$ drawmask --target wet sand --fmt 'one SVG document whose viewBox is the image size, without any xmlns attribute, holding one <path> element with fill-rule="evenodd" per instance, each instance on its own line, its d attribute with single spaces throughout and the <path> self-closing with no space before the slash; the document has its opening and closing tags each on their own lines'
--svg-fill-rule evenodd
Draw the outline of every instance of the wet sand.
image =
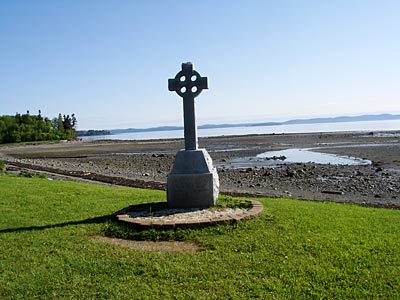
<svg viewBox="0 0 400 300">
<path fill-rule="evenodd" d="M 400 208 L 400 131 L 395 132 L 357 132 L 255 135 L 203 138 L 199 140 L 199 147 L 207 149 L 218 169 L 222 192 L 226 194 L 274 197 L 289 197 L 310 200 L 348 202 L 371 206 Z M 130 186 L 165 188 L 166 177 L 172 166 L 176 151 L 185 147 L 182 139 L 178 139 L 165 140 L 133 141 L 81 141 L 49 144 L 6 146 L 0 147 L 0 159 L 6 161 L 9 167 L 18 165 L 70 175 Z M 256 155 L 269 151 L 311 148 L 311 151 L 359 158 L 372 161 L 370 165 L 340 165 L 307 163 L 288 163 L 280 159 L 257 159 Z"/>
</svg>

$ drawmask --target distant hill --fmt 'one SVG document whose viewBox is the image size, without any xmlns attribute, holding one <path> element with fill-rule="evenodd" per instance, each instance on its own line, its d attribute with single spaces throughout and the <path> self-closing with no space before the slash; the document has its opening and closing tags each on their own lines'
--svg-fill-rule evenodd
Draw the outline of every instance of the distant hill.
<svg viewBox="0 0 400 300">
<path fill-rule="evenodd" d="M 96 136 L 105 135 L 109 135 L 112 133 L 108 130 L 89 130 L 85 131 L 86 130 L 82 131 L 77 131 L 77 135 L 81 137 L 82 136 Z"/>
<path fill-rule="evenodd" d="M 183 128 L 184 127 L 176 126 L 159 126 L 161 127 L 142 128 L 135 128 L 121 129 L 117 129 L 111 130 L 109 131 L 113 134 L 127 133 L 144 132 L 163 131 L 167 131 L 182 130 Z"/>
<path fill-rule="evenodd" d="M 343 116 L 328 118 L 323 118 L 301 119 L 296 119 L 287 121 L 282 123 L 283 124 L 301 124 L 324 123 L 328 123 L 345 122 L 368 121 L 389 120 L 393 120 L 400 119 L 400 115 L 385 114 L 382 114 L 378 115 L 364 115 L 351 117 L 349 116 Z"/>
<path fill-rule="evenodd" d="M 230 128 L 239 127 L 269 126 L 287 125 L 304 124 L 326 123 L 349 122 L 371 121 L 394 120 L 400 119 L 400 115 L 386 114 L 380 114 L 378 115 L 372 115 L 350 116 L 344 116 L 324 118 L 296 119 L 280 122 L 260 122 L 256 123 L 216 124 L 207 124 L 198 126 L 198 129 Z M 166 131 L 183 130 L 183 126 L 159 126 L 161 127 L 141 128 L 133 128 L 121 129 L 107 130 L 112 134 L 143 132 Z"/>
<path fill-rule="evenodd" d="M 349 122 L 371 121 L 392 120 L 400 119 L 400 115 L 384 114 L 378 115 L 372 115 L 350 116 L 344 116 L 324 118 L 299 119 L 295 119 L 281 122 L 270 122 L 250 123 L 228 124 L 210 124 L 202 125 L 198 127 L 199 129 L 218 128 L 236 127 L 273 126 L 284 125 L 307 124 L 326 123 Z"/>
</svg>

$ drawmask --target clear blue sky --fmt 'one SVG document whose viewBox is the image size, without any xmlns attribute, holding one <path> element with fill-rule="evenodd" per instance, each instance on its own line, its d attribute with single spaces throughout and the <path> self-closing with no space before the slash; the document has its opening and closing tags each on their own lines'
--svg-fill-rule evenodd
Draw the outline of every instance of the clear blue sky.
<svg viewBox="0 0 400 300">
<path fill-rule="evenodd" d="M 244 1 L 234 0 L 170 1 L 35 0 L 1 0 L 0 7 L 0 115 L 29 112 L 36 114 L 39 108 L 45 116 L 54 117 L 60 112 L 64 114 L 76 114 L 80 129 L 108 129 L 182 124 L 182 101 L 176 94 L 168 91 L 167 80 L 175 76 L 182 62 L 192 61 L 200 74 L 209 78 L 210 87 L 197 98 L 198 124 L 249 121 L 271 121 L 320 116 L 353 115 L 369 113 L 400 113 L 400 0 L 290 1 Z"/>
</svg>

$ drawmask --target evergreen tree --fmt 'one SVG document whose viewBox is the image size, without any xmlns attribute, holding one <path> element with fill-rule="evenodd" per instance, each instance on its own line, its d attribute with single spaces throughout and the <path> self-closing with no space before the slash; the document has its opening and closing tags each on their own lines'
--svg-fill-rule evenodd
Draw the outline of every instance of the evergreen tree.
<svg viewBox="0 0 400 300">
<path fill-rule="evenodd" d="M 72 128 L 76 130 L 77 128 L 77 124 L 78 126 L 77 120 L 74 113 L 71 115 L 72 119 Z"/>
<path fill-rule="evenodd" d="M 21 115 L 17 112 L 15 116 L 0 116 L 0 143 L 28 142 L 33 141 L 55 140 L 66 139 L 70 140 L 76 138 L 76 126 L 77 122 L 74 113 L 71 117 L 65 114 L 63 118 L 61 114 L 52 120 L 46 117 L 43 118 L 40 109 L 38 115 L 30 115 L 28 110 L 26 114 Z"/>
</svg>

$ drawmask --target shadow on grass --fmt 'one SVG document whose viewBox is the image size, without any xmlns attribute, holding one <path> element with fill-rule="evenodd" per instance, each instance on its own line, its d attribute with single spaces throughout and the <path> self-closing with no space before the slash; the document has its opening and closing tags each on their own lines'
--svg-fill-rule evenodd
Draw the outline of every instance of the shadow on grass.
<svg viewBox="0 0 400 300">
<path fill-rule="evenodd" d="M 106 216 L 102 216 L 76 221 L 71 221 L 57 224 L 53 224 L 38 226 L 30 226 L 26 227 L 14 228 L 0 230 L 0 234 L 3 233 L 11 233 L 29 231 L 37 231 L 54 228 L 59 228 L 74 225 L 96 224 L 104 223 L 107 221 L 112 219 L 114 215 L 104 215 Z"/>
</svg>

